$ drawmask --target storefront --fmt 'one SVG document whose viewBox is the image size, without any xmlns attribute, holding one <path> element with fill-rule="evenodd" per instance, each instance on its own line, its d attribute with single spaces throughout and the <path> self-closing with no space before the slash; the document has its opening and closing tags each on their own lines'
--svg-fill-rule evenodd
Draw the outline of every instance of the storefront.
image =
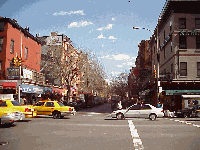
<svg viewBox="0 0 200 150">
<path fill-rule="evenodd" d="M 54 88 L 56 87 L 52 88 L 54 96 L 54 99 L 57 100 L 64 100 L 65 93 L 66 91 L 62 88 Z"/>
<path fill-rule="evenodd" d="M 26 98 L 29 105 L 30 103 L 31 105 L 35 103 L 40 100 L 41 100 L 41 94 L 43 94 L 43 87 L 36 86 L 30 85 L 22 84 L 20 85 L 21 93 L 21 98 Z"/>
</svg>

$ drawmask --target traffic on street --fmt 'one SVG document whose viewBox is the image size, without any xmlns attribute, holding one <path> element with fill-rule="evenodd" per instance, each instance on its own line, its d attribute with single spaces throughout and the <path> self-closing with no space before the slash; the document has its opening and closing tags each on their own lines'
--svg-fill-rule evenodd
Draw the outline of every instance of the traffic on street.
<svg viewBox="0 0 200 150">
<path fill-rule="evenodd" d="M 35 118 L 25 118 L 24 120 L 15 122 L 13 125 L 1 125 L 0 130 L 0 143 L 8 143 L 0 145 L 0 149 L 5 150 L 32 149 L 54 150 L 57 149 L 63 150 L 68 149 L 84 150 L 82 149 L 97 149 L 102 150 L 106 149 L 110 150 L 121 149 L 119 150 L 136 149 L 161 149 L 165 150 L 174 149 L 172 150 L 187 149 L 198 150 L 200 146 L 200 137 L 198 136 L 200 133 L 200 118 L 169 118 L 165 117 L 155 119 L 157 120 L 152 121 L 147 118 L 127 118 L 120 120 L 111 117 L 111 103 L 107 103 L 92 108 L 88 108 L 78 111 L 76 115 L 65 116 L 63 119 L 52 119 L 52 116 L 41 115 Z"/>
</svg>

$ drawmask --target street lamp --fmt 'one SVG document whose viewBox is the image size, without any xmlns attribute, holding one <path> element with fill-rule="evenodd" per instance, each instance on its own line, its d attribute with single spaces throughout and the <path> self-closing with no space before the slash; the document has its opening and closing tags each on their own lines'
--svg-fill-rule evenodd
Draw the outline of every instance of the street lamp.
<svg viewBox="0 0 200 150">
<path fill-rule="evenodd" d="M 147 28 L 137 27 L 133 27 L 133 29 L 144 29 L 150 31 L 152 33 L 154 34 L 153 35 L 156 40 L 157 50 L 157 58 L 158 62 L 157 73 L 156 80 L 157 80 L 156 95 L 156 97 L 157 95 L 156 100 L 158 104 L 158 97 L 159 91 L 158 93 L 158 88 L 160 85 L 160 83 L 158 83 L 159 73 L 159 65 L 160 57 L 158 53 L 159 51 L 158 47 L 159 48 L 158 44 L 159 45 L 158 41 L 159 43 L 158 38 L 158 25 L 157 27 L 157 35 L 155 36 L 154 32 L 151 31 L 151 30 Z"/>
</svg>

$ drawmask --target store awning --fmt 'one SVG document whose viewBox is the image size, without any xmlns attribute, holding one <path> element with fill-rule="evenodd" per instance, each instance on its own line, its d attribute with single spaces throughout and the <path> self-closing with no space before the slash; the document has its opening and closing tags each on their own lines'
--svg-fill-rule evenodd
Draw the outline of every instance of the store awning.
<svg viewBox="0 0 200 150">
<path fill-rule="evenodd" d="M 17 84 L 17 82 L 4 82 L 3 84 L 3 88 L 16 88 Z"/>
</svg>

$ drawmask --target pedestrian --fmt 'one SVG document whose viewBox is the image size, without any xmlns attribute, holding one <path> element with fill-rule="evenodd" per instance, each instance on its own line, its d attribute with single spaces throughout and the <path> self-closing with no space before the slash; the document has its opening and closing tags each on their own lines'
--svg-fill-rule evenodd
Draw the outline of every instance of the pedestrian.
<svg viewBox="0 0 200 150">
<path fill-rule="evenodd" d="M 122 109 L 122 105 L 120 100 L 118 103 L 118 107 L 117 108 L 121 110 Z"/>
<path fill-rule="evenodd" d="M 27 100 L 24 96 L 23 100 L 22 105 L 27 105 Z"/>
</svg>

